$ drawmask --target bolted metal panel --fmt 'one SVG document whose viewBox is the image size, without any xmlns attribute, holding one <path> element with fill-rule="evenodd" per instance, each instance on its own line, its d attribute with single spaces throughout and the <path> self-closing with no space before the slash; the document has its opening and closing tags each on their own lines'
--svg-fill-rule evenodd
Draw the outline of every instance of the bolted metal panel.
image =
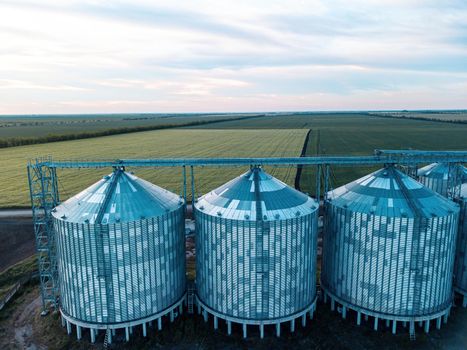
<svg viewBox="0 0 467 350">
<path fill-rule="evenodd" d="M 462 187 L 461 196 L 459 200 L 461 207 L 460 217 L 459 222 L 459 228 L 457 245 L 455 266 L 454 275 L 454 288 L 462 294 L 467 296 L 467 184 L 463 184 Z"/>
<path fill-rule="evenodd" d="M 309 307 L 316 298 L 317 206 L 317 202 L 288 186 L 255 167 L 245 174 L 231 181 L 201 198 L 195 205 L 197 244 L 196 264 L 197 268 L 196 280 L 198 298 L 211 309 L 218 313 L 241 321 L 278 319 L 292 315 Z"/>
<path fill-rule="evenodd" d="M 79 321 L 97 324 L 115 324 L 141 319 L 163 311 L 179 301 L 185 294 L 185 279 L 184 203 L 175 195 L 145 181 L 118 170 L 113 174 L 59 206 L 53 214 L 58 244 L 57 248 L 62 312 Z M 165 200 L 165 208 L 162 212 L 160 203 Z M 163 193 L 164 197 L 157 197 L 157 193 Z M 78 208 L 81 210 L 78 215 L 74 210 Z"/>
<path fill-rule="evenodd" d="M 418 170 L 417 175 L 418 181 L 432 190 L 448 198 L 454 198 L 458 197 L 460 186 L 462 182 L 467 180 L 467 168 L 459 164 L 439 163 L 433 163 Z"/>
<path fill-rule="evenodd" d="M 452 304 L 452 278 L 458 215 L 459 210 L 456 204 L 429 190 L 392 167 L 388 167 L 340 188 L 330 193 L 330 200 L 326 202 L 326 217 L 323 252 L 323 267 L 320 279 L 324 289 L 338 298 L 360 309 L 366 310 L 379 315 L 384 318 L 401 317 L 421 317 L 445 310 Z"/>
</svg>

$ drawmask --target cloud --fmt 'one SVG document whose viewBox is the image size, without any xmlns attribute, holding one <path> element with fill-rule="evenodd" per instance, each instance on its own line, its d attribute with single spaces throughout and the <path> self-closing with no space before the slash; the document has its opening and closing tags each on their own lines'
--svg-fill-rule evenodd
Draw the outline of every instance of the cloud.
<svg viewBox="0 0 467 350">
<path fill-rule="evenodd" d="M 395 108 L 422 104 L 424 92 L 426 105 L 441 108 L 467 106 L 467 97 L 460 96 L 451 86 L 464 86 L 467 81 L 467 24 L 467 3 L 463 1 L 406 0 L 356 1 L 330 0 L 291 1 L 268 0 L 246 0 L 228 1 L 200 0 L 195 2 L 139 0 L 43 1 L 5 0 L 0 5 L 0 88 L 2 92 L 0 111 L 50 112 L 101 111 L 106 107 L 108 112 L 161 111 L 246 110 L 251 107 L 257 110 L 316 108 L 349 108 L 356 106 L 373 110 L 380 100 Z M 407 101 L 408 96 L 413 98 L 413 104 Z"/>
</svg>

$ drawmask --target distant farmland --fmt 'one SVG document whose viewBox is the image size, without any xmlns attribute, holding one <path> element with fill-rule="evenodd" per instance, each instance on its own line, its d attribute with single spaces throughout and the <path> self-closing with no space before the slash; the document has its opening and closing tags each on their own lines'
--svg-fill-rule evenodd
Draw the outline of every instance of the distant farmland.
<svg viewBox="0 0 467 350">
<path fill-rule="evenodd" d="M 29 158 L 44 155 L 51 155 L 57 159 L 101 159 L 167 157 L 261 157 L 299 156 L 303 145 L 307 130 L 196 130 L 188 130 L 172 129 L 128 134 L 88 139 L 0 149 L 0 157 L 2 164 L 0 171 L 0 207 L 30 206 L 26 170 L 26 163 Z M 84 169 L 82 170 L 63 170 L 59 172 L 60 179 L 59 188 L 63 199 L 78 192 L 96 181 L 102 176 L 109 173 L 110 169 Z M 248 169 L 244 168 L 195 168 L 197 194 L 205 193 Z M 137 175 L 177 193 L 181 193 L 182 184 L 181 169 L 138 169 L 132 169 Z M 287 168 L 269 168 L 272 174 L 293 185 L 296 172 L 294 167 Z"/>
</svg>

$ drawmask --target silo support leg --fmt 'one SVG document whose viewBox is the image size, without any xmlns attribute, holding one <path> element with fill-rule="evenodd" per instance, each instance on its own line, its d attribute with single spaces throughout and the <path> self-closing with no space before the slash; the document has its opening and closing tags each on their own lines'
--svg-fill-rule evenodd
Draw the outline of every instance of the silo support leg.
<svg viewBox="0 0 467 350">
<path fill-rule="evenodd" d="M 467 308 L 467 296 L 466 294 L 463 298 L 463 303 L 462 304 L 464 308 Z"/>
<path fill-rule="evenodd" d="M 414 321 L 410 321 L 410 325 L 409 332 L 410 335 L 414 335 L 415 333 L 415 326 Z"/>
<path fill-rule="evenodd" d="M 243 325 L 243 338 L 247 338 L 247 325 L 245 322 Z"/>
<path fill-rule="evenodd" d="M 71 325 L 69 321 L 66 321 L 67 333 L 69 335 L 70 335 L 72 330 L 71 329 Z"/>
<path fill-rule="evenodd" d="M 174 312 L 172 309 L 170 312 L 170 322 L 173 322 L 174 320 Z"/>
<path fill-rule="evenodd" d="M 161 317 L 157 319 L 158 325 L 158 329 L 159 331 L 162 330 L 162 319 Z"/>
<path fill-rule="evenodd" d="M 390 320 L 388 319 L 386 319 L 386 326 L 387 328 L 390 327 Z"/>
<path fill-rule="evenodd" d="M 395 334 L 396 334 L 397 326 L 397 321 L 395 320 L 393 320 L 392 333 Z"/>
<path fill-rule="evenodd" d="M 306 314 L 305 314 L 303 315 L 302 316 L 302 327 L 306 327 Z"/>
<path fill-rule="evenodd" d="M 81 338 L 81 327 L 77 325 L 76 328 L 77 340 L 80 340 Z"/>
<path fill-rule="evenodd" d="M 403 321 L 403 327 L 406 328 L 407 324 L 407 322 L 405 321 Z"/>
<path fill-rule="evenodd" d="M 357 312 L 357 325 L 360 325 L 361 323 L 361 312 Z"/>
<path fill-rule="evenodd" d="M 228 335 L 231 335 L 232 331 L 232 325 L 231 321 L 227 321 L 227 329 Z"/>
<path fill-rule="evenodd" d="M 425 333 L 429 333 L 430 325 L 430 320 L 426 320 L 425 323 L 425 325 L 424 329 Z"/>
<path fill-rule="evenodd" d="M 264 337 L 264 325 L 262 324 L 261 323 L 259 327 L 260 329 L 260 338 L 263 339 Z"/>
<path fill-rule="evenodd" d="M 146 337 L 147 336 L 147 332 L 146 323 L 143 323 L 142 326 L 143 333 L 143 337 Z"/>
<path fill-rule="evenodd" d="M 112 342 L 112 330 L 107 330 L 108 334 L 108 344 L 111 344 Z"/>
<path fill-rule="evenodd" d="M 112 329 L 111 331 L 111 335 L 114 336 L 115 336 L 116 332 L 116 329 Z"/>
<path fill-rule="evenodd" d="M 198 302 L 197 307 L 199 316 L 200 314 L 201 316 L 201 306 Z"/>
<path fill-rule="evenodd" d="M 95 329 L 92 329 L 91 327 L 90 331 L 91 343 L 95 343 L 95 335 L 96 337 L 95 333 Z"/>
<path fill-rule="evenodd" d="M 208 320 L 208 315 L 206 310 L 203 310 L 203 314 L 204 322 L 207 322 Z"/>
<path fill-rule="evenodd" d="M 292 333 L 295 331 L 295 319 L 292 319 L 290 322 L 290 329 Z"/>
<path fill-rule="evenodd" d="M 276 336 L 279 337 L 280 337 L 281 333 L 281 325 L 282 324 L 278 323 L 276 325 Z"/>
<path fill-rule="evenodd" d="M 419 327 L 423 327 L 423 321 L 419 321 Z"/>
<path fill-rule="evenodd" d="M 129 330 L 130 335 L 134 334 L 133 333 L 133 327 L 131 326 L 130 325 Z"/>
<path fill-rule="evenodd" d="M 61 323 L 62 327 L 65 327 L 66 326 L 66 322 L 64 317 L 62 315 L 61 319 Z"/>
<path fill-rule="evenodd" d="M 218 317 L 216 316 L 213 317 L 214 323 L 214 329 L 217 330 L 218 328 Z"/>
<path fill-rule="evenodd" d="M 314 314 L 314 308 L 312 307 L 309 312 L 309 316 L 310 320 L 313 320 Z"/>
<path fill-rule="evenodd" d="M 446 325 L 447 323 L 449 314 L 447 312 L 445 315 L 444 313 L 443 320 Z"/>
<path fill-rule="evenodd" d="M 344 305 L 342 308 L 342 318 L 345 319 L 346 319 L 346 308 Z"/>
<path fill-rule="evenodd" d="M 374 320 L 374 330 L 377 331 L 378 329 L 378 317 L 375 317 Z"/>
<path fill-rule="evenodd" d="M 441 329 L 441 318 L 443 317 L 439 316 L 441 317 L 437 318 L 436 322 L 436 326 L 438 330 Z"/>
<path fill-rule="evenodd" d="M 125 327 L 125 334 L 126 340 L 128 343 L 130 336 L 129 327 Z"/>
<path fill-rule="evenodd" d="M 331 299 L 331 310 L 334 311 L 335 309 L 335 301 L 332 297 Z"/>
<path fill-rule="evenodd" d="M 364 316 L 365 321 L 368 321 L 368 316 L 366 313 Z"/>
<path fill-rule="evenodd" d="M 179 314 L 182 315 L 183 313 L 183 306 L 181 303 L 179 306 Z"/>
</svg>

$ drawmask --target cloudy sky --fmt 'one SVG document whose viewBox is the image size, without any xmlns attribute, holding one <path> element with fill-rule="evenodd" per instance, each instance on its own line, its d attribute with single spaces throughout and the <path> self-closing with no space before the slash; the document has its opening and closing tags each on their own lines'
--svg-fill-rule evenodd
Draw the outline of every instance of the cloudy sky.
<svg viewBox="0 0 467 350">
<path fill-rule="evenodd" d="M 446 109 L 467 108 L 467 0 L 306 0 L 238 0 L 104 1 L 0 0 L 0 114 L 123 112 L 181 112 L 396 109 Z"/>
</svg>

